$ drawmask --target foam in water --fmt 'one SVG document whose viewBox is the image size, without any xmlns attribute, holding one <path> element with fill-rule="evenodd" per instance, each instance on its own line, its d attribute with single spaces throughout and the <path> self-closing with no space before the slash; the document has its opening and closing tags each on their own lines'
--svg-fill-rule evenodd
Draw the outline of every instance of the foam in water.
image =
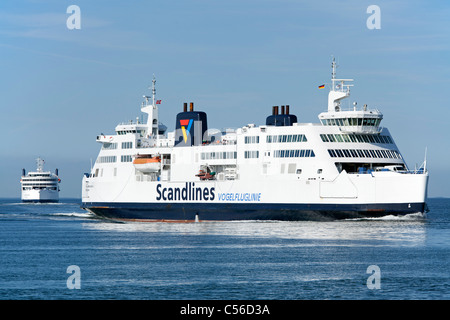
<svg viewBox="0 0 450 320">
<path fill-rule="evenodd" d="M 344 219 L 347 221 L 364 221 L 368 220 L 377 221 L 377 220 L 382 221 L 418 221 L 426 219 L 427 216 L 426 213 L 419 212 L 415 212 L 417 213 L 413 213 L 404 215 L 388 215 L 380 217 L 370 217 L 358 218 Z"/>
</svg>

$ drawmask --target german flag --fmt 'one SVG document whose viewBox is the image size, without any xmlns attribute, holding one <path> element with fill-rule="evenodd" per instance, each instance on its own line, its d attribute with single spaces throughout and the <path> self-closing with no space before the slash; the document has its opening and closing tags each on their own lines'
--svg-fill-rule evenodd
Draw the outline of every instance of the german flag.
<svg viewBox="0 0 450 320">
<path fill-rule="evenodd" d="M 323 89 L 325 87 L 324 83 L 323 85 L 318 86 L 319 89 Z"/>
</svg>

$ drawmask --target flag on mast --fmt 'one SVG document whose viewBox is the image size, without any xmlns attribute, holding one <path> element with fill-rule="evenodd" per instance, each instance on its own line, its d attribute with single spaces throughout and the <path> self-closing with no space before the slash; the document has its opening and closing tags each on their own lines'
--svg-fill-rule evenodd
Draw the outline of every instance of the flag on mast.
<svg viewBox="0 0 450 320">
<path fill-rule="evenodd" d="M 324 83 L 323 85 L 318 86 L 319 89 L 323 89 L 325 87 Z"/>
</svg>

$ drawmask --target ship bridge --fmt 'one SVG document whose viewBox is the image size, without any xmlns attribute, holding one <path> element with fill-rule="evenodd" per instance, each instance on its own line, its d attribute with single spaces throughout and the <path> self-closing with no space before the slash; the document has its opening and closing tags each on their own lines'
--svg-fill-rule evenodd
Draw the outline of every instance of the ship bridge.
<svg viewBox="0 0 450 320">
<path fill-rule="evenodd" d="M 353 81 L 353 79 L 336 79 L 336 63 L 333 57 L 332 68 L 332 83 L 328 98 L 328 111 L 319 114 L 319 119 L 322 125 L 327 126 L 338 126 L 340 130 L 345 133 L 379 134 L 381 131 L 380 123 L 383 118 L 382 113 L 376 109 L 368 110 L 366 103 L 362 109 L 357 109 L 357 103 L 353 102 L 353 109 L 349 110 L 343 110 L 341 106 L 341 100 L 350 97 L 350 88 L 354 85 L 348 83 Z"/>
<path fill-rule="evenodd" d="M 158 104 L 160 104 L 160 100 L 156 100 L 156 80 L 153 75 L 152 86 L 152 96 L 144 95 L 145 101 L 141 105 L 141 110 L 144 114 L 141 120 L 137 117 L 135 121 L 131 120 L 123 123 L 119 123 L 115 128 L 115 135 L 106 135 L 102 133 L 98 135 L 96 141 L 102 144 L 102 150 L 116 150 L 120 142 L 123 149 L 132 149 L 133 145 L 139 148 L 161 147 L 163 146 L 168 147 L 173 145 L 173 137 L 166 135 L 167 127 L 158 120 Z"/>
</svg>

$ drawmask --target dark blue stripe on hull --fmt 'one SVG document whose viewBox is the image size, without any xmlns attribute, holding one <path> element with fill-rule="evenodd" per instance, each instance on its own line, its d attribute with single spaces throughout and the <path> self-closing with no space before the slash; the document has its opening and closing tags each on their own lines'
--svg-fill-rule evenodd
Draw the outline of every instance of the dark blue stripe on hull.
<svg viewBox="0 0 450 320">
<path fill-rule="evenodd" d="M 22 200 L 23 203 L 57 203 L 60 201 L 58 200 Z"/>
<path fill-rule="evenodd" d="M 193 221 L 197 215 L 200 220 L 283 220 L 287 221 L 304 220 L 329 220 L 368 217 L 379 217 L 387 215 L 402 215 L 419 212 L 425 212 L 426 203 L 380 204 L 258 204 L 202 203 L 82 203 L 82 208 L 87 209 L 101 217 L 120 220 L 158 220 Z"/>
</svg>

